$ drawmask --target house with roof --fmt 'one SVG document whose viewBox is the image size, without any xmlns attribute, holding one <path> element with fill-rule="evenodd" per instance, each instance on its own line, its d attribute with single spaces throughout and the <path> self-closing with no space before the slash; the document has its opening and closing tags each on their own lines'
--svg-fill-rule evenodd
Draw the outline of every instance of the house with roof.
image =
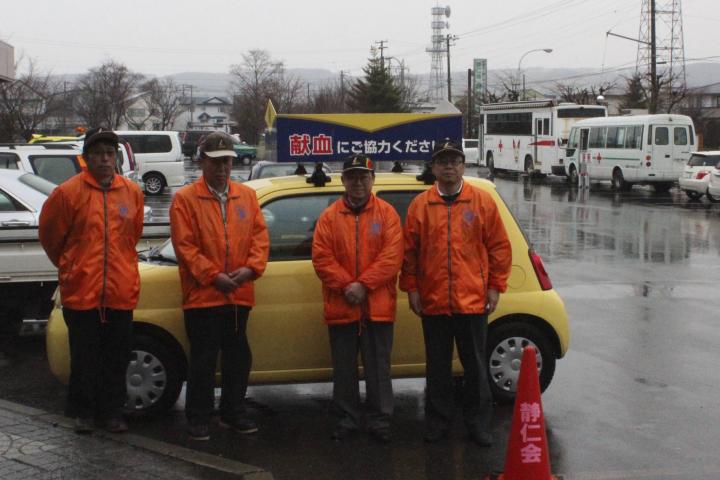
<svg viewBox="0 0 720 480">
<path fill-rule="evenodd" d="M 177 130 L 221 130 L 230 133 L 236 124 L 230 117 L 232 106 L 232 101 L 228 97 L 218 96 L 210 97 L 186 97 L 181 101 L 185 107 L 184 111 L 176 120 L 175 124 Z"/>
</svg>

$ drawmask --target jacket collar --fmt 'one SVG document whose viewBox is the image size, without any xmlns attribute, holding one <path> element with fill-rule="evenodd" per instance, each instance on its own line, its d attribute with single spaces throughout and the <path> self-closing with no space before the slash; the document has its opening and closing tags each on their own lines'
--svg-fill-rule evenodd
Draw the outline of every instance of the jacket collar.
<svg viewBox="0 0 720 480">
<path fill-rule="evenodd" d="M 345 195 L 344 193 L 338 201 L 340 204 L 340 212 L 346 214 L 352 214 L 354 213 L 348 206 Z M 361 211 L 362 212 L 373 209 L 374 208 L 375 202 L 375 197 L 374 193 L 371 193 L 369 199 L 363 207 Z"/>
<path fill-rule="evenodd" d="M 454 203 L 461 202 L 469 202 L 471 199 L 471 186 L 465 181 L 463 181 L 463 185 L 459 194 Z M 429 202 L 434 204 L 437 203 L 442 204 L 446 204 L 442 197 L 440 195 L 436 184 L 431 187 L 428 192 L 429 196 Z"/>
<path fill-rule="evenodd" d="M 83 181 L 93 187 L 100 190 L 105 190 L 95 179 L 91 173 L 86 170 L 81 173 Z M 119 176 L 119 175 L 114 173 L 112 181 L 107 190 L 111 190 L 123 187 L 123 183 Z"/>
<path fill-rule="evenodd" d="M 214 199 L 216 198 L 210 190 L 202 175 L 193 185 L 196 193 L 199 197 L 204 198 Z M 228 199 L 237 197 L 240 195 L 239 188 L 233 181 L 229 181 L 228 186 L 228 190 L 227 195 Z"/>
</svg>

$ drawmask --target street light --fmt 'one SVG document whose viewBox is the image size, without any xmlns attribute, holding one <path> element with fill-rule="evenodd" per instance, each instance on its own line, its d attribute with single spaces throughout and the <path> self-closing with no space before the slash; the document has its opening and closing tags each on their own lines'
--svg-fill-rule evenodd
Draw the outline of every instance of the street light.
<svg viewBox="0 0 720 480">
<path fill-rule="evenodd" d="M 524 58 L 529 54 L 535 52 L 539 52 L 541 51 L 549 54 L 553 52 L 553 48 L 541 48 L 537 49 L 533 49 L 526 52 L 521 56 L 518 65 L 517 73 L 518 87 L 519 88 L 521 76 L 521 64 Z M 525 99 L 525 88 L 524 75 L 523 78 L 523 84 L 522 95 L 521 99 Z"/>
</svg>

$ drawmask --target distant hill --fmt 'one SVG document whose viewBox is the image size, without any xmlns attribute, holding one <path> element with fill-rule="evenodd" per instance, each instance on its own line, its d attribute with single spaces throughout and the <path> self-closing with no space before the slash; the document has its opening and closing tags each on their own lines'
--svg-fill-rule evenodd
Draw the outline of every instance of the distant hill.
<svg viewBox="0 0 720 480">
<path fill-rule="evenodd" d="M 601 72 L 597 69 L 549 68 L 528 68 L 523 70 L 526 80 L 526 87 L 543 92 L 551 92 L 557 83 L 572 84 L 579 86 L 590 86 L 614 80 L 620 90 L 624 87 L 624 78 L 632 75 L 634 68 L 619 71 Z M 227 96 L 231 88 L 232 75 L 228 73 L 181 72 L 177 74 L 169 75 L 177 84 L 194 85 L 193 94 L 199 96 Z M 720 63 L 693 63 L 686 66 L 687 83 L 691 88 L 720 82 Z M 295 68 L 286 70 L 288 74 L 293 75 L 310 84 L 313 88 L 339 80 L 339 73 L 324 69 Z M 515 69 L 497 70 L 489 69 L 488 80 L 490 90 L 499 87 L 501 78 L 507 78 L 516 74 Z M 452 71 L 452 90 L 459 95 L 466 90 L 467 80 L 467 71 Z M 419 91 L 427 89 L 429 73 L 409 75 L 417 79 Z M 60 75 L 62 80 L 73 82 L 79 75 Z"/>
</svg>

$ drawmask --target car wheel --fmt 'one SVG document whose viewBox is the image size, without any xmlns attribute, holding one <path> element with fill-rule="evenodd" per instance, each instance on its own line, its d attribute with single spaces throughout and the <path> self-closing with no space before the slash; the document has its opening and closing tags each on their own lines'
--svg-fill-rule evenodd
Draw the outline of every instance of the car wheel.
<svg viewBox="0 0 720 480">
<path fill-rule="evenodd" d="M 568 184 L 571 186 L 577 186 L 578 184 L 578 173 L 576 168 L 575 165 L 571 164 L 569 168 L 569 170 L 567 178 Z"/>
<path fill-rule="evenodd" d="M 149 173 L 142 178 L 145 184 L 145 192 L 149 195 L 159 195 L 163 193 L 165 186 L 164 178 L 160 174 L 154 173 Z"/>
<path fill-rule="evenodd" d="M 512 403 L 515 397 L 519 378 L 521 361 L 524 347 L 529 346 L 535 347 L 537 353 L 536 357 L 540 380 L 541 391 L 545 390 L 551 382 L 555 370 L 556 354 L 551 342 L 537 327 L 525 322 L 504 323 L 495 328 L 490 327 L 488 334 L 488 372 L 491 390 L 495 399 L 499 403 Z"/>
<path fill-rule="evenodd" d="M 612 185 L 613 189 L 620 191 L 626 191 L 630 189 L 631 185 L 625 181 L 622 171 L 618 168 L 613 171 L 612 178 Z"/>
<path fill-rule="evenodd" d="M 180 363 L 167 347 L 153 337 L 143 334 L 136 334 L 134 338 L 130 361 L 126 372 L 127 392 L 126 409 L 133 412 L 151 414 L 166 411 L 174 405 L 180 393 L 182 385 L 181 368 Z"/>
<path fill-rule="evenodd" d="M 710 194 L 709 189 L 706 191 L 706 195 L 709 201 L 713 203 L 717 203 L 720 202 L 720 196 L 715 196 Z"/>
<path fill-rule="evenodd" d="M 693 200 L 697 200 L 701 198 L 703 194 L 699 192 L 687 190 L 685 192 L 689 199 Z"/>
<path fill-rule="evenodd" d="M 241 157 L 241 164 L 245 166 L 250 165 L 251 161 L 251 157 L 246 155 Z"/>
<path fill-rule="evenodd" d="M 534 169 L 532 157 L 530 155 L 526 155 L 525 159 L 524 160 L 524 171 L 528 176 L 532 176 L 533 175 L 535 170 Z"/>
<path fill-rule="evenodd" d="M 489 176 L 494 178 L 496 174 L 496 171 L 494 165 L 494 158 L 492 152 L 488 152 L 487 154 L 486 165 L 487 167 L 489 172 Z"/>
</svg>

